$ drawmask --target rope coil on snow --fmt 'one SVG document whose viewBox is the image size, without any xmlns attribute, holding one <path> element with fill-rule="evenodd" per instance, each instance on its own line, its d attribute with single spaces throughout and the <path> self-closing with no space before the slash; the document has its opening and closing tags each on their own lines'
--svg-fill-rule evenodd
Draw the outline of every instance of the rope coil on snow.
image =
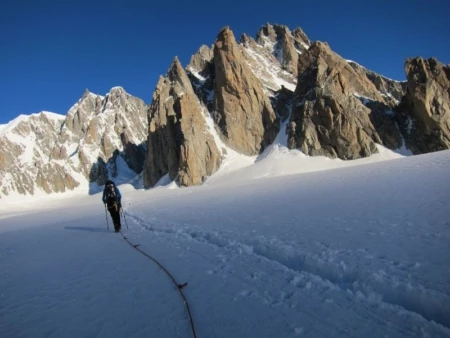
<svg viewBox="0 0 450 338">
<path fill-rule="evenodd" d="M 192 316 L 188 302 L 182 290 L 182 289 L 188 285 L 188 283 L 186 282 L 182 284 L 178 284 L 175 279 L 165 267 L 155 259 L 145 252 L 138 248 L 139 244 L 136 245 L 131 243 L 125 235 L 120 231 L 121 234 L 127 243 L 142 254 L 153 261 L 154 262 L 167 274 L 176 286 L 182 297 L 186 306 L 190 321 L 193 337 L 196 338 L 196 334 Z"/>
</svg>

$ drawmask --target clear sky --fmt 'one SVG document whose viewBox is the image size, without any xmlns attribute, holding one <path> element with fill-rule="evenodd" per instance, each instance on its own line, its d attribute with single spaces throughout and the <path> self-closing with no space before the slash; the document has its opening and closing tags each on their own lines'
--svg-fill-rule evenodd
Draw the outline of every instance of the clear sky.
<svg viewBox="0 0 450 338">
<path fill-rule="evenodd" d="M 261 26 L 267 22 L 287 25 L 291 30 L 300 26 L 311 40 L 327 41 L 334 51 L 388 77 L 400 80 L 406 79 L 403 68 L 405 58 L 415 56 L 436 57 L 445 64 L 450 64 L 450 0 L 328 0 L 314 1 L 260 0 L 194 1 L 112 0 L 106 1 L 90 0 L 2 0 L 0 6 L 0 123 L 6 123 L 20 114 L 29 114 L 45 110 L 63 114 L 80 98 L 86 88 L 95 93 L 105 95 L 112 86 L 122 86 L 130 93 L 149 103 L 159 76 L 165 74 L 174 57 L 178 56 L 184 67 L 202 44 L 211 45 L 222 26 L 230 26 L 238 39 L 242 32 L 254 37 Z"/>
</svg>

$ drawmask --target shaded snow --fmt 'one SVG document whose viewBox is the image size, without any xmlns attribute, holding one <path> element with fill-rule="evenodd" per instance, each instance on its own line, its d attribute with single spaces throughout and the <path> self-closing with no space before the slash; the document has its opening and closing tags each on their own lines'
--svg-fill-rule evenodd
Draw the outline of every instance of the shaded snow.
<svg viewBox="0 0 450 338">
<path fill-rule="evenodd" d="M 411 150 L 406 148 L 404 138 L 403 140 L 403 136 L 402 138 L 403 142 L 401 147 L 398 149 L 394 150 L 394 152 L 400 155 L 405 156 L 412 156 L 414 155 Z"/>
<path fill-rule="evenodd" d="M 410 134 L 412 130 L 414 123 L 410 116 L 408 116 L 408 123 L 407 128 L 408 134 Z"/>
<path fill-rule="evenodd" d="M 132 180 L 136 177 L 136 173 L 130 168 L 126 162 L 122 157 L 123 156 L 117 156 L 116 160 L 116 164 L 118 175 L 117 177 L 113 178 L 115 180 L 116 184 L 120 184 L 128 182 Z"/>
<path fill-rule="evenodd" d="M 363 95 L 356 92 L 353 95 L 360 100 L 361 100 L 361 102 L 365 105 L 367 105 L 369 103 L 374 101 L 374 100 Z"/>
<path fill-rule="evenodd" d="M 187 70 L 202 83 L 206 81 L 206 78 L 201 75 L 200 74 L 199 72 L 190 67 L 188 67 Z"/>
<path fill-rule="evenodd" d="M 401 102 L 395 98 L 391 93 L 389 93 L 385 92 L 387 93 L 382 93 L 380 94 L 384 97 L 387 97 L 393 100 L 395 104 L 399 105 L 398 104 Z"/>
</svg>

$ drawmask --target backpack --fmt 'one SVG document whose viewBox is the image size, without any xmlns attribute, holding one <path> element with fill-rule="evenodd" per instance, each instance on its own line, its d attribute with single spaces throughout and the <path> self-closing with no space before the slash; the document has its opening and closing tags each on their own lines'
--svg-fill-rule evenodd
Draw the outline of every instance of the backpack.
<svg viewBox="0 0 450 338">
<path fill-rule="evenodd" d="M 117 201 L 117 196 L 114 184 L 109 183 L 105 188 L 105 192 L 106 202 L 108 207 L 111 207 L 115 205 Z"/>
</svg>

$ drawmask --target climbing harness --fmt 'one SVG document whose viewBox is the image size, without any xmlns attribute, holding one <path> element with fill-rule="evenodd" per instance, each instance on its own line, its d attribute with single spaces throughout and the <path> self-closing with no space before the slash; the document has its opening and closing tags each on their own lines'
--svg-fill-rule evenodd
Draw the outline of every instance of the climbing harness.
<svg viewBox="0 0 450 338">
<path fill-rule="evenodd" d="M 193 320 L 189 305 L 187 300 L 182 290 L 182 289 L 188 285 L 188 283 L 186 282 L 182 284 L 178 284 L 175 279 L 165 267 L 159 262 L 154 258 L 139 248 L 140 244 L 135 244 L 131 243 L 125 235 L 120 231 L 121 234 L 126 242 L 135 249 L 148 258 L 158 265 L 170 278 L 176 286 L 182 297 L 186 306 L 190 321 L 193 337 L 196 338 L 196 334 Z M 123 210 L 122 212 L 123 218 L 124 218 L 128 229 L 128 224 L 125 217 Z"/>
</svg>

